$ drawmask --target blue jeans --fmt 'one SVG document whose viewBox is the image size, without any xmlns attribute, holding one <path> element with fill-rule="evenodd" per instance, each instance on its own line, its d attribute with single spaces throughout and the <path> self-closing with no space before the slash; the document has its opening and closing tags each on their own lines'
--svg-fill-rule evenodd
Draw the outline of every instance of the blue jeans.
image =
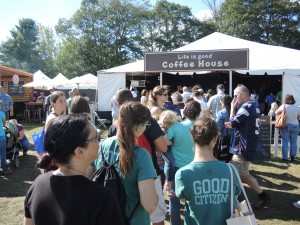
<svg viewBox="0 0 300 225">
<path fill-rule="evenodd" d="M 171 147 L 168 147 L 168 148 L 167 152 L 163 153 L 162 156 L 165 162 L 164 166 L 165 180 L 170 181 L 174 181 L 175 171 L 175 164 L 173 155 L 171 151 Z"/>
<path fill-rule="evenodd" d="M 282 159 L 288 159 L 288 145 L 290 142 L 290 156 L 296 156 L 297 148 L 297 138 L 299 131 L 299 125 L 297 124 L 288 124 L 287 123 L 286 128 L 280 130 L 280 131 L 282 138 Z"/>
<path fill-rule="evenodd" d="M 180 200 L 176 196 L 169 199 L 170 220 L 170 224 L 173 225 L 181 225 L 181 220 L 180 213 L 181 215 L 180 208 Z M 175 190 L 175 182 L 172 183 L 173 190 Z M 175 167 L 175 173 L 180 168 Z"/>
<path fill-rule="evenodd" d="M 2 141 L 0 141 L 0 151 L 1 163 L 1 167 L 3 172 L 6 172 L 8 167 L 6 161 L 6 140 Z"/>
</svg>

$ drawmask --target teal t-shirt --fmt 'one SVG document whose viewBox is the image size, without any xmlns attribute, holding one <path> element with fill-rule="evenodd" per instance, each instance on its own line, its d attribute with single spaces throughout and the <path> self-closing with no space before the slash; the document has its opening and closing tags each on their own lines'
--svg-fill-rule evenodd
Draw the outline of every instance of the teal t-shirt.
<svg viewBox="0 0 300 225">
<path fill-rule="evenodd" d="M 139 195 L 138 182 L 150 179 L 155 179 L 157 175 L 153 165 L 151 157 L 149 153 L 144 149 L 137 146 L 133 149 L 134 153 L 134 157 L 131 171 L 129 175 L 125 176 L 120 172 L 118 164 L 114 164 L 117 171 L 118 171 L 123 183 L 126 193 L 126 205 L 125 212 L 128 218 L 130 216 L 140 198 Z M 117 136 L 114 136 L 103 141 L 100 146 L 104 154 L 104 157 L 107 162 L 111 164 L 116 161 L 120 153 Z M 130 222 L 131 225 L 150 225 L 150 219 L 149 215 L 140 204 L 136 210 Z M 94 168 L 97 170 L 101 166 L 102 160 L 101 151 L 99 151 L 98 159 L 94 163 Z"/>
<path fill-rule="evenodd" d="M 230 195 L 231 191 L 230 172 L 228 167 L 224 162 L 218 161 L 210 161 L 206 162 L 193 162 L 182 168 L 177 171 L 175 177 L 175 192 L 177 197 L 186 199 L 185 220 L 185 225 L 226 225 L 226 219 L 230 218 L 231 215 L 230 210 Z M 235 195 L 239 195 L 241 191 L 241 187 L 235 173 L 233 172 L 233 191 Z M 234 196 L 234 209 L 237 204 L 236 198 Z"/>
<path fill-rule="evenodd" d="M 194 158 L 194 143 L 191 136 L 189 128 L 193 125 L 194 121 L 186 120 L 184 121 L 175 123 L 167 129 L 167 136 L 168 140 L 172 141 L 172 146 L 171 150 L 175 161 L 175 166 L 179 168 L 185 166 L 191 162 Z"/>
</svg>

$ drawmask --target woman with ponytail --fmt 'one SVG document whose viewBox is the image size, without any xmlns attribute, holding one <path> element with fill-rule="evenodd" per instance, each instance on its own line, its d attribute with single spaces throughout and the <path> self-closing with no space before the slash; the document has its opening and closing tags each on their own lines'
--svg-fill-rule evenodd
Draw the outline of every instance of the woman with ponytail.
<svg viewBox="0 0 300 225">
<path fill-rule="evenodd" d="M 150 219 L 149 214 L 153 212 L 156 208 L 158 201 L 157 195 L 155 190 L 154 181 L 157 175 L 152 162 L 150 154 L 144 149 L 135 144 L 135 138 L 141 136 L 150 124 L 149 121 L 151 116 L 149 109 L 140 103 L 132 101 L 122 104 L 119 111 L 118 126 L 117 135 L 104 140 L 101 145 L 98 158 L 93 165 L 95 172 L 103 163 L 101 152 L 102 151 L 106 162 L 112 164 L 119 159 L 119 163 L 116 163 L 115 166 L 121 178 L 125 188 L 126 196 L 125 214 L 128 218 L 133 213 L 130 222 L 131 225 L 150 225 Z M 135 208 L 138 203 L 138 206 L 135 210 Z"/>
<path fill-rule="evenodd" d="M 213 154 L 213 149 L 216 143 L 218 135 L 218 128 L 216 122 L 211 118 L 204 117 L 196 121 L 190 128 L 191 136 L 195 144 L 195 156 L 193 161 L 187 165 L 181 168 L 176 172 L 175 179 L 176 188 L 175 191 L 177 197 L 185 200 L 186 204 L 185 219 L 185 224 L 188 225 L 216 224 L 221 225 L 226 225 L 226 220 L 232 215 L 230 207 L 231 197 L 231 175 L 228 166 L 223 162 L 217 160 Z M 235 197 L 241 193 L 241 186 L 236 175 L 233 171 L 233 177 L 234 207 L 237 206 L 237 201 Z"/>
</svg>

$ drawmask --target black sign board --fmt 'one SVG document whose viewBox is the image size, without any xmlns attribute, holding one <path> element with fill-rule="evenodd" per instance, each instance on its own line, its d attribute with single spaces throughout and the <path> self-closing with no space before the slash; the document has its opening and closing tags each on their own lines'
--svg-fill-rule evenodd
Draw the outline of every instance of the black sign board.
<svg viewBox="0 0 300 225">
<path fill-rule="evenodd" d="M 11 95 L 24 95 L 24 91 L 23 84 L 24 86 L 24 81 L 21 81 L 17 84 L 12 83 L 14 82 L 8 82 L 8 94 Z"/>
<path fill-rule="evenodd" d="M 224 70 L 230 70 L 234 69 L 247 70 L 249 69 L 249 49 L 233 49 L 231 50 L 212 50 L 202 51 L 180 52 L 173 51 L 173 52 L 150 53 L 146 53 L 144 62 L 145 64 L 145 72 L 162 72 L 191 71 Z"/>
<path fill-rule="evenodd" d="M 270 158 L 271 139 L 271 125 L 270 116 L 266 115 L 267 116 L 261 116 L 260 119 L 260 128 L 259 133 L 258 144 L 256 154 L 256 159 Z"/>
</svg>

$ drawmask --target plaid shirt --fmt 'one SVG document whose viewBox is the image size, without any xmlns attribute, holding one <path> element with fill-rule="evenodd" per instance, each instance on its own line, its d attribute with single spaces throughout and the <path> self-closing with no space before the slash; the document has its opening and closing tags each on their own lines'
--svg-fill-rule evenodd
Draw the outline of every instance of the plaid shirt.
<svg viewBox="0 0 300 225">
<path fill-rule="evenodd" d="M 0 100 L 2 100 L 2 106 L 1 111 L 6 112 L 10 110 L 10 106 L 13 106 L 13 102 L 10 96 L 4 93 L 1 93 L 0 96 Z"/>
<path fill-rule="evenodd" d="M 224 93 L 221 93 L 217 94 L 211 97 L 210 98 L 207 104 L 209 109 L 211 112 L 211 114 L 214 120 L 216 120 L 217 116 L 217 114 L 221 109 L 222 111 L 222 107 L 220 102 L 221 98 L 221 97 L 225 95 Z"/>
</svg>

